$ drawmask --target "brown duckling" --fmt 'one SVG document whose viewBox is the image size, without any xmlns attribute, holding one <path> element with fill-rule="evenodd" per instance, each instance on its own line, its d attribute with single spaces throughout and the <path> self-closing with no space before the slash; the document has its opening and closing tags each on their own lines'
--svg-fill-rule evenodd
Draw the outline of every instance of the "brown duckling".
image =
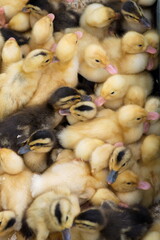
<svg viewBox="0 0 160 240">
<path fill-rule="evenodd" d="M 51 232 L 61 232 L 65 240 L 69 239 L 69 229 L 72 226 L 74 218 L 79 214 L 80 210 L 79 202 L 77 197 L 69 192 L 63 193 L 53 190 L 42 194 L 35 199 L 31 204 L 27 210 L 23 220 L 21 231 L 22 233 L 27 239 L 35 235 L 37 240 L 46 240 Z"/>
<path fill-rule="evenodd" d="M 0 146 L 10 148 L 16 151 L 29 139 L 31 135 L 39 130 L 47 130 L 55 128 L 60 122 L 62 118 L 57 111 L 62 108 L 69 108 L 76 103 L 85 97 L 81 95 L 78 91 L 72 88 L 66 87 L 62 87 L 53 93 L 45 104 L 39 105 L 34 106 L 25 108 L 14 114 L 8 117 L 3 121 L 0 122 L 1 141 Z"/>
<path fill-rule="evenodd" d="M 127 208 L 119 206 L 111 202 L 105 201 L 102 206 L 98 207 L 94 207 L 87 209 L 83 211 L 76 217 L 74 221 L 73 234 L 73 240 L 78 239 L 74 237 L 74 231 L 79 233 L 83 237 L 80 239 L 91 239 L 92 235 L 94 240 L 100 239 L 113 240 L 126 239 L 137 240 L 145 234 L 152 223 L 152 219 L 151 215 L 148 210 L 148 209 L 140 205 L 135 205 L 131 208 Z"/>
<path fill-rule="evenodd" d="M 53 53 L 47 50 L 43 49 L 38 49 L 31 51 L 26 57 L 26 58 L 19 61 L 10 65 L 5 72 L 0 75 L 0 84 L 1 88 L 0 97 L 1 103 L 0 114 L 0 118 L 1 120 L 5 118 L 7 116 L 17 111 L 29 102 L 37 88 L 41 75 L 45 69 L 48 64 L 52 61 L 53 57 Z"/>
</svg>

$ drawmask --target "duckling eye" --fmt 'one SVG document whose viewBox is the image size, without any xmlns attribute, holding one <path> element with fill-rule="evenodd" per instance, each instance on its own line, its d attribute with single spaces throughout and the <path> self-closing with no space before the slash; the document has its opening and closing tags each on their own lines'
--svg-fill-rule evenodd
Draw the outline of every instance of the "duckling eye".
<svg viewBox="0 0 160 240">
<path fill-rule="evenodd" d="M 79 114 L 77 114 L 77 116 L 82 116 Z"/>
<path fill-rule="evenodd" d="M 111 20 L 113 18 L 108 18 L 108 20 Z"/>
<path fill-rule="evenodd" d="M 142 44 L 139 44 L 138 47 L 142 47 Z"/>
<path fill-rule="evenodd" d="M 68 216 L 66 216 L 66 222 L 68 220 Z"/>
<path fill-rule="evenodd" d="M 113 95 L 115 92 L 114 91 L 109 94 Z"/>
<path fill-rule="evenodd" d="M 49 62 L 49 60 L 48 58 L 45 62 L 45 63 Z"/>
<path fill-rule="evenodd" d="M 95 60 L 96 62 L 100 62 L 100 60 L 96 59 Z"/>
<path fill-rule="evenodd" d="M 142 118 L 138 118 L 135 120 L 140 120 Z"/>
<path fill-rule="evenodd" d="M 125 163 L 121 165 L 123 166 L 121 167 L 123 167 L 127 164 Z"/>
<path fill-rule="evenodd" d="M 131 185 L 131 182 L 127 182 L 128 185 Z"/>
</svg>

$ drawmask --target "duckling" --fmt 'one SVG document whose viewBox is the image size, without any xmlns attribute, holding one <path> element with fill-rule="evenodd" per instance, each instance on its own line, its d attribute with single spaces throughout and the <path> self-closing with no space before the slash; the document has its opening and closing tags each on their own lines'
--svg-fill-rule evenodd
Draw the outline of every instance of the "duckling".
<svg viewBox="0 0 160 240">
<path fill-rule="evenodd" d="M 112 8 L 107 7 L 102 4 L 98 3 L 91 3 L 93 4 L 89 4 L 85 9 L 80 18 L 80 27 L 81 27 L 91 34 L 92 34 L 97 37 L 97 38 L 102 39 L 108 35 L 109 35 L 109 27 L 111 23 L 115 20 L 116 20 L 117 16 L 115 12 Z"/>
<path fill-rule="evenodd" d="M 150 46 L 146 38 L 143 34 L 138 33 L 134 31 L 130 31 L 125 34 L 124 34 L 122 38 L 109 37 L 104 39 L 103 42 L 103 46 L 106 50 L 107 55 L 110 57 L 110 60 L 117 68 L 118 73 L 123 74 L 134 74 L 139 73 L 145 70 L 147 67 L 150 55 L 150 54 L 154 54 L 158 51 L 156 49 Z M 113 51 L 113 47 L 114 45 L 114 49 Z"/>
<path fill-rule="evenodd" d="M 47 50 L 43 49 L 37 49 L 30 52 L 25 59 L 23 59 L 15 63 L 13 63 L 7 68 L 6 72 L 0 75 L 0 83 L 1 87 L 0 98 L 1 101 L 0 116 L 1 121 L 3 119 L 10 114 L 11 114 L 18 110 L 23 106 L 27 104 L 32 97 L 38 85 L 41 75 L 45 69 L 46 66 L 52 61 L 53 57 L 53 53 Z M 20 95 L 18 94 L 21 93 Z"/>
<path fill-rule="evenodd" d="M 56 140 L 55 133 L 46 129 L 42 130 L 39 130 L 32 134 L 23 146 L 20 147 L 18 151 L 18 154 L 22 155 L 23 153 L 23 159 L 25 164 L 32 172 L 36 172 L 40 173 L 44 171 L 48 167 L 52 164 L 52 159 L 50 158 L 51 150 L 56 147 Z"/>
<path fill-rule="evenodd" d="M 28 1 L 29 0 L 25 0 L 19 1 L 17 0 L 13 2 L 10 2 L 10 0 L 1 0 L 0 2 L 1 10 L 1 14 L 0 12 L 1 18 L 1 23 L 0 25 L 3 26 L 4 26 L 4 22 L 5 23 L 9 20 L 23 8 Z"/>
<path fill-rule="evenodd" d="M 41 75 L 40 83 L 37 89 L 37 90 L 28 104 L 28 105 L 32 105 L 42 103 L 47 100 L 51 93 L 60 87 L 63 86 L 75 87 L 77 83 L 78 60 L 76 54 L 77 45 L 77 41 L 81 38 L 81 32 L 76 32 L 74 33 L 69 33 L 64 35 L 60 40 L 57 45 L 55 52 L 56 59 L 60 60 L 58 61 L 50 64 L 43 75 Z M 45 77 L 45 82 L 44 80 Z M 45 88 L 45 93 L 44 91 Z"/>
<path fill-rule="evenodd" d="M 125 75 L 117 74 L 108 78 L 104 83 L 98 85 L 95 89 L 96 95 L 101 96 L 101 97 L 95 100 L 97 105 L 100 106 L 104 101 L 104 106 L 113 109 L 117 109 L 120 107 L 124 104 L 124 98 L 127 102 L 128 99 L 128 104 L 136 104 L 140 102 L 140 106 L 144 106 L 145 101 L 144 101 L 147 96 L 152 92 L 153 86 L 153 78 L 151 74 L 146 71 L 138 74 L 129 75 Z M 140 92 L 142 96 L 137 99 L 135 95 L 134 97 L 131 93 L 128 92 L 132 91 L 134 93 L 132 86 L 136 86 L 140 88 L 138 88 L 138 93 Z M 132 102 L 129 102 L 129 98 L 131 94 Z M 126 95 L 129 94 L 129 96 Z"/>
<path fill-rule="evenodd" d="M 144 235 L 152 224 L 152 218 L 150 213 L 148 209 L 140 205 L 135 205 L 131 208 L 127 208 L 119 206 L 107 200 L 102 206 L 98 207 L 94 207 L 87 209 L 83 211 L 75 218 L 74 222 L 74 226 L 73 230 L 77 230 L 81 234 L 82 238 L 80 239 L 91 239 L 92 235 L 94 240 L 101 239 L 113 240 L 124 239 L 128 239 L 137 240 Z M 74 235 L 73 231 L 73 240 L 75 240 Z"/>
<path fill-rule="evenodd" d="M 31 135 L 39 130 L 51 130 L 57 126 L 61 122 L 62 118 L 57 111 L 62 108 L 69 108 L 73 104 L 77 103 L 79 101 L 84 97 L 79 92 L 72 88 L 66 87 L 62 87 L 53 93 L 48 100 L 47 103 L 30 107 L 27 107 L 10 116 L 8 116 L 5 120 L 0 122 L 0 129 L 1 137 L 0 146 L 10 148 L 17 152 L 22 145 L 29 139 Z"/>
<path fill-rule="evenodd" d="M 147 111 L 148 112 L 157 112 L 157 119 L 153 120 L 148 120 L 148 123 L 149 125 L 146 132 L 144 133 L 148 135 L 151 134 L 153 134 L 160 135 L 160 120 L 158 114 L 160 114 L 160 98 L 157 96 L 151 96 L 149 97 L 148 97 L 145 104 L 145 108 Z"/>
<path fill-rule="evenodd" d="M 154 54 L 150 54 L 150 56 L 147 68 L 149 70 L 154 70 L 158 67 L 158 63 L 159 59 L 158 60 L 159 48 L 159 41 L 160 43 L 159 35 L 157 31 L 158 30 L 153 29 L 151 30 L 149 30 L 144 33 L 144 35 L 148 42 L 150 46 L 151 46 L 157 50 L 158 51 Z"/>
<path fill-rule="evenodd" d="M 25 32 L 29 30 L 31 29 L 29 28 L 33 28 L 34 24 L 41 18 L 45 15 L 49 14 L 48 13 L 47 11 L 43 10 L 42 11 L 39 7 L 29 4 L 28 4 L 23 7 L 21 11 L 22 12 L 19 12 L 11 18 L 11 19 L 8 24 L 7 23 L 8 28 L 21 32 Z M 23 25 L 22 23 L 23 21 Z"/>
<path fill-rule="evenodd" d="M 1 147 L 0 152 L 1 171 L 0 180 L 1 184 L 0 197 L 0 209 L 1 207 L 0 215 L 1 223 L 0 230 L 0 234 L 9 232 L 13 230 L 13 229 L 19 231 L 21 227 L 21 223 L 24 212 L 27 207 L 30 203 L 32 199 L 30 191 L 30 186 L 32 174 L 29 170 L 25 168 L 22 158 L 10 149 L 2 148 Z"/>
<path fill-rule="evenodd" d="M 75 149 L 75 148 L 79 141 L 86 137 L 95 138 L 99 139 L 105 142 L 106 141 L 111 144 L 114 144 L 118 142 L 122 142 L 126 144 L 132 143 L 138 141 L 141 137 L 143 133 L 143 124 L 146 118 L 147 113 L 144 109 L 137 105 L 127 105 L 123 106 L 116 112 L 106 109 L 106 111 L 103 110 L 99 112 L 99 115 L 93 119 L 89 120 L 86 122 L 79 122 L 67 127 L 59 132 L 58 137 L 60 142 L 63 147 L 71 149 Z M 104 131 L 105 128 L 108 131 Z M 70 138 L 70 141 L 66 140 Z M 101 113 L 102 111 L 102 115 L 100 115 Z"/>
<path fill-rule="evenodd" d="M 49 233 L 56 232 L 62 232 L 63 235 L 66 236 L 66 230 L 68 233 L 68 229 L 71 228 L 74 219 L 76 215 L 80 212 L 80 208 L 78 200 L 78 198 L 74 195 L 70 193 L 62 194 L 63 193 L 58 193 L 58 194 L 54 191 L 49 191 L 49 192 L 42 194 L 33 201 L 30 206 L 27 210 L 23 221 L 21 231 L 24 236 L 28 238 L 27 239 L 31 237 L 32 235 L 36 235 L 36 239 L 39 240 L 45 240 L 49 237 Z"/>
<path fill-rule="evenodd" d="M 113 190 L 114 190 L 117 196 L 121 201 L 121 202 L 125 203 L 130 206 L 131 205 L 132 205 L 140 203 L 143 198 L 143 192 L 140 190 L 147 190 L 151 188 L 151 186 L 149 182 L 144 181 L 140 181 L 139 177 L 132 171 L 130 170 L 126 170 L 119 174 L 115 182 L 110 185 Z"/>
<path fill-rule="evenodd" d="M 76 104 L 70 107 L 71 108 L 67 110 L 69 111 L 64 110 L 60 110 L 60 114 L 62 115 L 66 115 L 67 121 L 70 125 L 71 125 L 79 121 L 85 121 L 89 119 L 91 119 L 95 117 L 97 113 L 97 108 L 95 104 L 91 101 L 81 101 Z"/>
<path fill-rule="evenodd" d="M 144 0 L 146 1 L 142 0 L 138 0 L 138 3 L 143 6 L 151 6 L 157 1 L 153 0 Z"/>
<path fill-rule="evenodd" d="M 17 42 L 14 38 L 9 38 L 5 43 L 2 50 L 2 61 L 1 72 L 5 72 L 6 68 L 11 64 L 19 61 L 22 59 L 22 53 L 20 48 Z"/>
<path fill-rule="evenodd" d="M 32 50 L 38 48 L 43 48 L 49 50 L 53 47 L 53 45 L 55 42 L 53 35 L 53 21 L 55 17 L 54 14 L 51 13 L 46 16 L 43 17 L 37 21 L 34 25 L 32 29 L 31 35 L 29 43 L 30 47 Z"/>
</svg>

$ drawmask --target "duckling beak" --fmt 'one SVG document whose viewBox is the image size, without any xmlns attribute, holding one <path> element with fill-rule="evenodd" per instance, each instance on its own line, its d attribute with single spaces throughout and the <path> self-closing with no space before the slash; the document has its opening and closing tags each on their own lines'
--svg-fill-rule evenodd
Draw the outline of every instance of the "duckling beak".
<svg viewBox="0 0 160 240">
<path fill-rule="evenodd" d="M 65 116 L 70 115 L 70 109 L 61 109 L 60 108 L 59 113 L 61 116 Z"/>
<path fill-rule="evenodd" d="M 114 183 L 116 180 L 118 175 L 118 171 L 111 170 L 109 173 L 108 177 L 107 178 L 107 183 L 110 184 Z"/>
<path fill-rule="evenodd" d="M 18 153 L 19 154 L 21 155 L 26 153 L 30 151 L 31 151 L 30 146 L 27 144 L 19 148 Z"/>
<path fill-rule="evenodd" d="M 92 101 L 92 97 L 88 95 L 82 95 L 81 100 L 84 101 Z"/>
<path fill-rule="evenodd" d="M 113 74 L 117 74 L 118 72 L 117 68 L 111 64 L 108 64 L 104 69 L 109 72 L 109 73 L 113 75 Z"/>
<path fill-rule="evenodd" d="M 149 29 L 151 28 L 151 23 L 150 22 L 146 17 L 142 16 L 140 19 L 140 23 L 145 26 Z"/>
<path fill-rule="evenodd" d="M 62 239 L 65 240 L 71 240 L 71 238 L 70 229 L 67 228 L 63 230 L 62 233 Z"/>
</svg>

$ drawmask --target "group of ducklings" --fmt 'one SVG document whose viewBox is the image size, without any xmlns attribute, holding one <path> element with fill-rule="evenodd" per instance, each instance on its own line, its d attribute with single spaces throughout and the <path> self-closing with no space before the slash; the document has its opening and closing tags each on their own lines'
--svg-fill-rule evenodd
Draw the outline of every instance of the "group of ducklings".
<svg viewBox="0 0 160 240">
<path fill-rule="evenodd" d="M 78 240 L 160 240 L 160 97 L 156 95 L 160 90 L 157 81 L 159 58 L 159 35 L 156 29 L 154 13 L 156 0 L 109 0 L 105 1 L 49 0 L 0 0 L 0 53 L 1 57 L 0 90 L 0 229 L 0 240 L 47 240 L 51 239 Z"/>
</svg>

